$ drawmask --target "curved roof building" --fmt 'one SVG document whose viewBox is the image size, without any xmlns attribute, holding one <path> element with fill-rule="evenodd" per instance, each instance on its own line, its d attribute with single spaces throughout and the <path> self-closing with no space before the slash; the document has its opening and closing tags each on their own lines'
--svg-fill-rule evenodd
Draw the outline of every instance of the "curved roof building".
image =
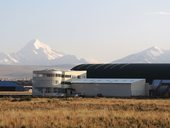
<svg viewBox="0 0 170 128">
<path fill-rule="evenodd" d="M 146 80 L 146 82 L 152 83 L 153 80 L 157 79 L 161 80 L 162 79 L 170 79 L 170 64 L 82 64 L 77 66 L 76 66 L 71 69 L 72 70 L 79 70 L 77 71 L 86 70 L 87 72 L 87 78 L 145 78 Z"/>
</svg>

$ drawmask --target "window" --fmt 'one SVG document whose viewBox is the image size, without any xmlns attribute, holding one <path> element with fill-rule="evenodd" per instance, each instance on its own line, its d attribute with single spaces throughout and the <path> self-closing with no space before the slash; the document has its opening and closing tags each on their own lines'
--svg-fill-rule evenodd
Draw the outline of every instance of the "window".
<svg viewBox="0 0 170 128">
<path fill-rule="evenodd" d="M 58 92 L 61 93 L 66 93 L 66 89 L 60 88 L 58 88 Z"/>
<path fill-rule="evenodd" d="M 77 78 L 77 76 L 72 75 L 72 78 Z"/>
<path fill-rule="evenodd" d="M 63 82 L 62 83 L 62 84 L 71 85 L 71 82 L 67 81 Z"/>
<path fill-rule="evenodd" d="M 48 93 L 52 92 L 51 91 L 51 89 L 50 88 L 46 88 L 45 92 Z"/>
<path fill-rule="evenodd" d="M 41 88 L 36 88 L 38 91 L 42 93 L 43 91 L 43 89 Z"/>
<path fill-rule="evenodd" d="M 65 75 L 66 78 L 71 78 L 71 75 Z"/>
<path fill-rule="evenodd" d="M 54 88 L 53 91 L 54 89 L 54 93 L 66 93 L 66 89 L 62 88 Z"/>
<path fill-rule="evenodd" d="M 58 93 L 58 88 L 54 88 L 53 91 L 54 93 Z"/>
<path fill-rule="evenodd" d="M 56 74 L 56 77 L 62 77 L 62 75 L 60 74 Z"/>
<path fill-rule="evenodd" d="M 71 75 L 66 75 L 62 74 L 61 77 L 64 78 L 71 78 Z"/>
<path fill-rule="evenodd" d="M 33 74 L 33 77 L 43 77 L 43 74 Z"/>
<path fill-rule="evenodd" d="M 59 84 L 59 81 L 56 80 L 56 84 Z"/>
<path fill-rule="evenodd" d="M 54 74 L 46 74 L 47 77 L 54 77 Z"/>
<path fill-rule="evenodd" d="M 38 74 L 38 77 L 43 77 L 43 74 Z"/>
</svg>

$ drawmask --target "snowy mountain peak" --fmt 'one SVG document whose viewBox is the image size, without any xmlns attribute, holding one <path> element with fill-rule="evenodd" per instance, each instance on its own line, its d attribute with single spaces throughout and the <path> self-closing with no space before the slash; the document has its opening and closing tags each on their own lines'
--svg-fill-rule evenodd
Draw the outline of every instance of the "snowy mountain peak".
<svg viewBox="0 0 170 128">
<path fill-rule="evenodd" d="M 30 44 L 34 45 L 36 49 L 38 49 L 45 45 L 44 43 L 40 42 L 40 40 L 39 39 L 35 39 L 31 41 L 30 40 Z"/>
<path fill-rule="evenodd" d="M 164 50 L 156 46 L 154 46 L 150 48 L 142 52 L 144 53 L 144 52 L 148 55 L 153 56 L 159 56 L 164 53 Z"/>
<path fill-rule="evenodd" d="M 86 60 L 77 58 L 76 56 L 72 55 L 66 55 L 56 51 L 46 44 L 41 42 L 40 40 L 36 39 L 34 39 L 26 44 L 23 48 L 18 51 L 14 53 L 9 54 L 1 53 L 0 54 L 0 64 L 12 64 L 29 65 L 49 65 L 66 64 L 77 64 L 86 63 Z"/>
<path fill-rule="evenodd" d="M 153 46 L 148 49 L 161 50 L 159 49 L 162 49 L 157 46 Z"/>
<path fill-rule="evenodd" d="M 25 45 L 25 47 L 31 49 L 29 48 L 33 49 L 31 48 L 38 49 L 42 48 L 46 49 L 49 48 L 47 49 L 51 49 L 49 46 L 42 42 L 38 39 L 33 39 L 35 40 L 32 40 Z"/>
<path fill-rule="evenodd" d="M 170 63 L 170 59 L 169 61 L 170 55 L 170 50 L 165 50 L 160 48 L 156 46 L 149 48 L 140 52 L 133 54 L 130 55 L 118 60 L 112 62 L 115 63 Z"/>
<path fill-rule="evenodd" d="M 50 47 L 43 43 L 38 40 L 35 40 L 35 41 L 34 45 L 36 49 L 44 48 L 49 50 L 50 48 Z"/>
<path fill-rule="evenodd" d="M 54 50 L 44 43 L 43 43 L 39 40 L 37 39 L 35 39 L 31 41 L 27 44 L 26 44 L 24 48 L 19 51 L 20 56 L 21 54 L 25 56 L 24 54 L 28 54 L 26 55 L 30 57 L 34 56 L 38 56 L 43 58 L 47 57 L 48 60 L 56 60 L 54 59 L 59 58 L 63 56 L 62 54 Z"/>
<path fill-rule="evenodd" d="M 31 41 L 30 40 L 29 44 L 32 45 L 37 49 L 44 48 L 42 49 L 47 49 L 49 51 L 52 49 L 47 45 L 39 40 L 40 39 L 35 39 Z"/>
<path fill-rule="evenodd" d="M 148 49 L 148 50 L 153 51 L 160 52 L 158 53 L 163 53 L 164 50 L 156 46 L 154 46 Z"/>
</svg>

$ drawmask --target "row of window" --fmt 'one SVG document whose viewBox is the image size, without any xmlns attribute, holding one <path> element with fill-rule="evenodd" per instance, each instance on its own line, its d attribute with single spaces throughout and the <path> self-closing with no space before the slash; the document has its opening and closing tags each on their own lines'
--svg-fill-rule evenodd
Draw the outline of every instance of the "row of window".
<svg viewBox="0 0 170 128">
<path fill-rule="evenodd" d="M 54 89 L 50 88 L 38 88 L 36 89 L 42 93 L 66 93 L 66 89 L 60 88 L 52 88 Z"/>
<path fill-rule="evenodd" d="M 57 74 L 34 74 L 34 77 L 58 77 L 67 78 L 71 78 L 71 75 Z"/>
<path fill-rule="evenodd" d="M 58 74 L 44 74 L 48 77 L 58 77 L 67 78 L 71 78 L 71 75 Z"/>
</svg>

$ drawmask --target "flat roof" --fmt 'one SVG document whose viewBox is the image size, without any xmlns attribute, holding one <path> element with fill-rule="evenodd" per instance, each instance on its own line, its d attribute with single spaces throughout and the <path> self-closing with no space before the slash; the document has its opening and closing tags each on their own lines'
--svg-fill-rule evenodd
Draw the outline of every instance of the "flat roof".
<svg viewBox="0 0 170 128">
<path fill-rule="evenodd" d="M 0 87 L 4 86 L 9 87 L 14 87 L 19 86 L 16 82 L 10 81 L 0 81 Z"/>
<path fill-rule="evenodd" d="M 90 83 L 88 84 L 92 83 L 91 84 L 95 83 L 93 84 L 98 83 L 102 83 L 115 84 L 115 83 L 117 84 L 124 83 L 122 84 L 127 84 L 131 83 L 129 84 L 139 81 L 144 80 L 146 79 L 120 79 L 122 78 L 118 79 L 111 79 L 113 78 L 109 79 L 105 79 L 101 78 L 99 79 L 93 78 L 95 79 L 91 78 L 86 78 L 88 79 L 75 79 L 70 82 L 74 84 L 75 83 L 76 84 L 81 83 L 85 83 L 83 84 Z"/>
<path fill-rule="evenodd" d="M 33 73 L 57 73 L 62 74 L 64 71 L 65 73 L 72 72 L 87 72 L 85 70 L 81 71 L 65 70 L 55 69 L 45 69 L 43 70 L 34 70 Z"/>
<path fill-rule="evenodd" d="M 50 69 L 46 69 L 42 70 L 34 70 L 33 73 L 62 73 L 62 70 Z"/>
</svg>

